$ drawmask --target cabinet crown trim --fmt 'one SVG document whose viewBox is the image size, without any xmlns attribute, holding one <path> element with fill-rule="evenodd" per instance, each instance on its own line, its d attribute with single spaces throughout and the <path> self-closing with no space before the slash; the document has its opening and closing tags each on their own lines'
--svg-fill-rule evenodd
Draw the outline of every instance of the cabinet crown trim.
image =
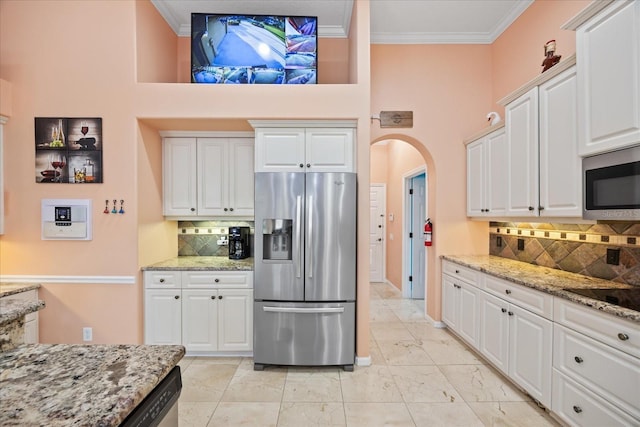
<svg viewBox="0 0 640 427">
<path fill-rule="evenodd" d="M 357 120 L 313 120 L 309 121 L 295 120 L 250 120 L 249 122 L 253 128 L 313 128 L 357 128 Z"/>
<path fill-rule="evenodd" d="M 604 9 L 614 2 L 614 0 L 598 0 L 594 1 L 580 12 L 574 17 L 560 27 L 561 29 L 575 31 L 582 25 L 588 21 Z"/>
<path fill-rule="evenodd" d="M 251 131 L 177 131 L 172 130 L 168 131 L 159 131 L 160 136 L 165 137 L 201 137 L 230 138 L 253 138 L 255 135 L 255 133 Z"/>
<path fill-rule="evenodd" d="M 463 141 L 463 143 L 465 146 L 473 142 L 477 141 L 477 140 L 494 132 L 502 129 L 505 127 L 505 123 L 503 120 L 500 124 L 494 125 L 488 127 L 468 138 Z"/>
<path fill-rule="evenodd" d="M 574 66 L 576 63 L 576 55 L 574 54 L 562 61 L 545 72 L 539 75 L 522 86 L 497 102 L 502 106 L 505 106 L 517 99 L 535 87 L 539 86 Z"/>
</svg>

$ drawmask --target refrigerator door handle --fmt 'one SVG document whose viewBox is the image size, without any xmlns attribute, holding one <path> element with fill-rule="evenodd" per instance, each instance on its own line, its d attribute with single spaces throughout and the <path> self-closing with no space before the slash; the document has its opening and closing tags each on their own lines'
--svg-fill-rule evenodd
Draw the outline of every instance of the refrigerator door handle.
<svg viewBox="0 0 640 427">
<path fill-rule="evenodd" d="M 310 195 L 308 200 L 307 209 L 309 213 L 308 216 L 308 224 L 307 253 L 307 257 L 309 265 L 308 270 L 308 278 L 312 279 L 313 275 L 313 255 L 312 251 L 313 245 L 312 239 L 313 231 L 313 196 Z"/>
<path fill-rule="evenodd" d="M 301 235 L 302 217 L 302 209 L 301 196 L 297 196 L 296 201 L 296 234 L 295 239 L 297 243 L 298 247 L 298 253 L 296 265 L 296 277 L 301 278 L 302 267 L 302 263 L 303 251 Z"/>
<path fill-rule="evenodd" d="M 345 311 L 344 307 L 336 307 L 314 308 L 307 308 L 285 307 L 278 307 L 264 306 L 263 309 L 264 312 L 287 313 L 302 314 L 307 314 L 330 313 L 342 313 Z"/>
</svg>

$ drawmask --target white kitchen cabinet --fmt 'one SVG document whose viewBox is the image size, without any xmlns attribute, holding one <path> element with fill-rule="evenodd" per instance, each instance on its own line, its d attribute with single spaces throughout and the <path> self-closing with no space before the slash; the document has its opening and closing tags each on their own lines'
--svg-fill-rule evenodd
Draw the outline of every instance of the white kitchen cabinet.
<svg viewBox="0 0 640 427">
<path fill-rule="evenodd" d="M 504 216 L 506 212 L 507 182 L 507 151 L 505 129 L 501 128 L 467 145 L 467 216 L 473 217 L 494 216 Z"/>
<path fill-rule="evenodd" d="M 578 79 L 578 91 L 579 155 L 586 156 L 618 149 L 640 143 L 640 1 L 615 1 L 577 28 L 576 39 L 576 53 L 579 72 Z"/>
<path fill-rule="evenodd" d="M 208 354 L 220 352 L 243 352 L 252 351 L 253 345 L 253 272 L 241 271 L 144 271 L 145 289 L 145 344 L 183 344 L 189 354 Z"/>
<path fill-rule="evenodd" d="M 505 124 L 508 149 L 507 170 L 508 192 L 507 205 L 507 216 L 537 216 L 538 185 L 538 87 L 532 89 L 505 107 Z"/>
<path fill-rule="evenodd" d="M 145 289 L 145 312 L 144 316 L 145 320 L 144 328 L 145 334 L 145 344 L 172 345 L 180 345 L 182 342 L 181 325 L 182 317 L 181 289 Z"/>
<path fill-rule="evenodd" d="M 257 127 L 255 137 L 255 162 L 256 172 L 355 172 L 355 128 L 275 128 L 269 127 L 263 128 Z"/>
<path fill-rule="evenodd" d="M 504 373 L 508 375 L 509 335 L 509 323 L 505 320 L 507 315 L 508 305 L 501 299 L 483 292 L 480 302 L 481 306 L 480 311 L 480 322 L 481 337 L 479 350 L 493 365 Z"/>
<path fill-rule="evenodd" d="M 577 153 L 578 136 L 577 118 L 576 68 L 573 66 L 553 76 L 528 90 L 505 106 L 505 122 L 508 157 L 507 162 L 507 200 L 506 217 L 582 217 L 581 186 L 581 160 Z"/>
<path fill-rule="evenodd" d="M 464 340 L 475 348 L 479 348 L 480 334 L 479 311 L 480 307 L 478 299 L 481 291 L 476 287 L 475 283 L 466 281 L 461 275 L 457 275 L 443 274 L 442 280 L 443 292 L 443 308 L 442 319 L 445 324 L 464 339 Z M 460 267 L 456 270 L 460 271 L 464 267 Z"/>
<path fill-rule="evenodd" d="M 254 177 L 253 173 L 254 147 L 253 138 L 229 137 L 166 137 L 163 142 L 163 193 L 164 215 L 172 217 L 252 217 L 254 213 Z"/>
<path fill-rule="evenodd" d="M 577 93 L 576 68 L 573 67 L 539 86 L 539 215 L 549 217 L 582 217 L 582 162 L 577 153 L 578 149 Z"/>
</svg>

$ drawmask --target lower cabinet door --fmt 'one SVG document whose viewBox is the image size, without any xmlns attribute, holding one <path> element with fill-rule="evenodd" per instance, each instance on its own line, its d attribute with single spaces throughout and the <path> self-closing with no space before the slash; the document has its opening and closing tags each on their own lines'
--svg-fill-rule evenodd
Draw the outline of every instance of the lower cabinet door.
<svg viewBox="0 0 640 427">
<path fill-rule="evenodd" d="M 509 340 L 508 303 L 482 291 L 480 301 L 480 321 L 481 329 L 480 352 L 494 365 L 504 373 L 508 373 Z"/>
<path fill-rule="evenodd" d="M 633 418 L 619 409 L 611 405 L 607 401 L 592 393 L 580 385 L 554 369 L 553 372 L 553 396 L 552 411 L 565 422 L 572 426 L 589 427 L 602 427 L 631 426 L 639 424 L 639 420 Z"/>
<path fill-rule="evenodd" d="M 227 289 L 218 291 L 218 351 L 251 351 L 253 348 L 253 290 L 235 290 Z"/>
<path fill-rule="evenodd" d="M 476 349 L 480 348 L 480 333 L 479 312 L 480 308 L 479 301 L 479 296 L 481 291 L 474 287 L 466 284 L 462 284 L 459 289 L 459 316 L 458 333 L 466 342 Z"/>
<path fill-rule="evenodd" d="M 529 393 L 535 399 L 547 407 L 551 407 L 551 396 L 553 324 L 548 320 L 515 306 L 510 305 L 508 309 L 509 325 L 509 376 Z"/>
<path fill-rule="evenodd" d="M 442 320 L 448 327 L 457 332 L 458 330 L 458 325 L 457 321 L 458 317 L 458 295 L 457 286 L 455 283 L 453 278 L 447 275 L 442 275 Z"/>
<path fill-rule="evenodd" d="M 145 344 L 174 345 L 179 345 L 182 343 L 181 334 L 181 289 L 145 289 Z"/>
<path fill-rule="evenodd" d="M 182 342 L 188 352 L 212 352 L 217 350 L 217 317 L 218 303 L 216 290 L 183 290 L 182 294 L 183 298 L 182 329 Z"/>
</svg>

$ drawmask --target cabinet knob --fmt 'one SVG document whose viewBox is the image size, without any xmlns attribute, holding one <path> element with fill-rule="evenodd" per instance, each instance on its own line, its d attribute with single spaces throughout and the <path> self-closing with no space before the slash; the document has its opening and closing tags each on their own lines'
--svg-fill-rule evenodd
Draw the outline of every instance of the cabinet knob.
<svg viewBox="0 0 640 427">
<path fill-rule="evenodd" d="M 508 289 L 504 291 L 506 292 L 505 293 L 508 295 L 509 295 L 513 292 L 512 291 Z"/>
<path fill-rule="evenodd" d="M 618 337 L 621 341 L 625 341 L 629 339 L 629 336 L 627 334 L 623 333 L 618 333 Z"/>
<path fill-rule="evenodd" d="M 228 211 L 228 208 L 226 208 L 222 209 L 226 212 Z"/>
<path fill-rule="evenodd" d="M 382 240 L 382 238 L 378 238 L 377 241 L 381 242 Z"/>
<path fill-rule="evenodd" d="M 507 310 L 505 308 L 501 308 L 502 313 L 506 313 Z"/>
<path fill-rule="evenodd" d="M 219 279 L 217 278 L 215 279 L 214 280 L 215 283 L 219 283 Z"/>
<path fill-rule="evenodd" d="M 213 294 L 211 297 L 212 300 L 215 300 L 216 298 L 215 294 L 214 296 Z"/>
<path fill-rule="evenodd" d="M 220 295 L 219 294 L 218 299 L 223 299 L 223 297 L 224 296 Z"/>
<path fill-rule="evenodd" d="M 544 206 L 540 206 L 538 207 L 539 211 L 543 211 L 545 209 Z"/>
<path fill-rule="evenodd" d="M 175 295 L 174 298 L 175 299 L 177 300 L 181 298 L 180 297 L 179 295 Z"/>
<path fill-rule="evenodd" d="M 304 166 L 304 164 L 300 163 L 299 166 L 301 168 L 305 167 Z"/>
<path fill-rule="evenodd" d="M 378 228 L 382 228 L 382 225 L 378 225 Z"/>
<path fill-rule="evenodd" d="M 509 311 L 508 314 L 509 316 L 513 316 L 514 313 L 511 311 Z"/>
<path fill-rule="evenodd" d="M 575 356 L 574 359 L 576 363 L 579 363 L 577 364 L 583 363 L 583 359 L 581 357 L 577 356 Z"/>
<path fill-rule="evenodd" d="M 533 206 L 529 206 L 528 209 L 530 211 L 534 211 L 535 208 Z"/>
<path fill-rule="evenodd" d="M 310 162 L 309 164 L 308 162 L 306 165 L 307 168 L 310 168 L 311 166 Z"/>
<path fill-rule="evenodd" d="M 583 412 L 582 411 L 582 409 L 578 406 L 574 405 L 573 408 L 574 412 L 579 413 Z"/>
<path fill-rule="evenodd" d="M 460 272 L 460 271 L 456 269 L 455 272 L 457 274 L 461 273 Z"/>
<path fill-rule="evenodd" d="M 196 209 L 192 207 L 190 210 L 191 212 L 195 212 Z"/>
<path fill-rule="evenodd" d="M 234 208 L 231 208 L 228 210 L 233 211 L 234 211 Z"/>
<path fill-rule="evenodd" d="M 164 277 L 163 279 L 162 277 L 159 281 L 160 283 L 164 283 L 165 281 Z"/>
</svg>

